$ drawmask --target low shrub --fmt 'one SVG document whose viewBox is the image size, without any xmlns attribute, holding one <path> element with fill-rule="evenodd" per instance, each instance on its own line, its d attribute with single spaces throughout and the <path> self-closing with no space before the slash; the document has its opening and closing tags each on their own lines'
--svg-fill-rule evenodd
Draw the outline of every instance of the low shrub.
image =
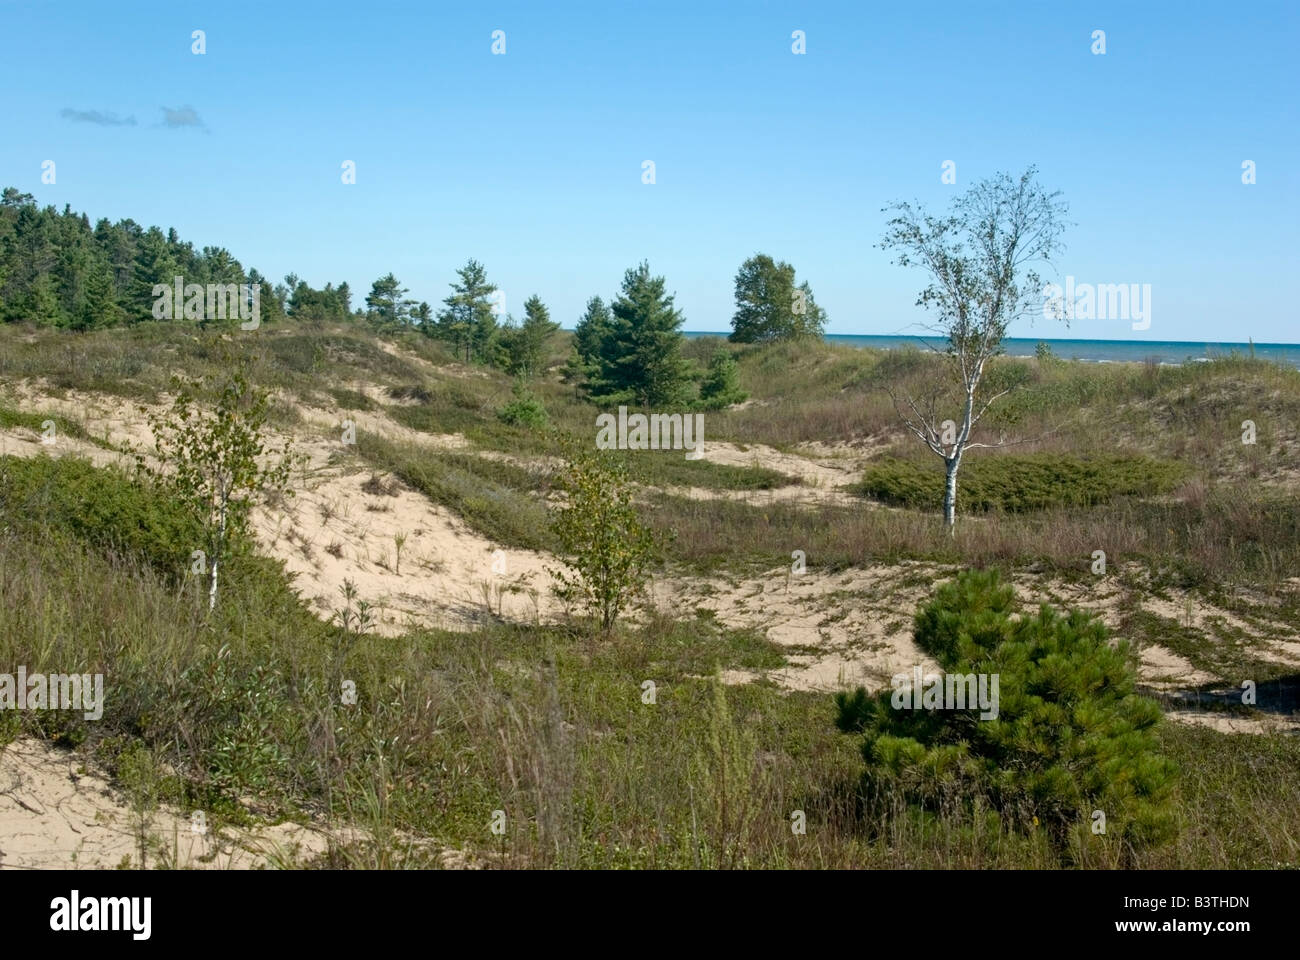
<svg viewBox="0 0 1300 960">
<path fill-rule="evenodd" d="M 511 426 L 520 426 L 532 429 L 542 429 L 548 424 L 548 415 L 542 402 L 520 381 L 516 381 L 512 391 L 512 399 L 498 411 L 498 418 Z"/>
<path fill-rule="evenodd" d="M 1051 453 L 974 457 L 963 462 L 958 477 L 958 510 L 1022 512 L 1060 506 L 1094 506 L 1121 496 L 1155 495 L 1171 491 L 1186 472 L 1180 464 L 1146 457 L 1119 455 L 1085 458 Z M 868 468 L 857 492 L 896 505 L 917 508 L 936 508 L 943 502 L 944 474 L 939 460 L 926 464 L 886 457 Z"/>
</svg>

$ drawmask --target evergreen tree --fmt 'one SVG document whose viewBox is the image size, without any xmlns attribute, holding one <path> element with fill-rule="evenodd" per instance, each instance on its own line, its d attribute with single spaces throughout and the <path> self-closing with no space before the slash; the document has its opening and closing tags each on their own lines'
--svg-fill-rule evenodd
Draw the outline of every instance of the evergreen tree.
<svg viewBox="0 0 1300 960">
<path fill-rule="evenodd" d="M 164 283 L 170 290 L 180 270 L 165 236 L 159 228 L 153 226 L 141 237 L 136 261 L 133 265 L 131 279 L 126 292 L 126 299 L 132 318 L 140 320 L 151 319 L 156 298 L 153 292 L 155 285 Z M 179 318 L 179 312 L 173 312 L 173 319 Z"/>
<path fill-rule="evenodd" d="M 284 319 L 284 311 L 281 303 L 269 281 L 256 268 L 250 268 L 248 272 L 248 284 L 252 287 L 258 288 L 259 322 L 273 324 Z"/>
<path fill-rule="evenodd" d="M 588 301 L 585 312 L 576 325 L 573 341 L 573 352 L 565 368 L 565 379 L 570 381 L 589 377 L 595 371 L 602 344 L 612 325 L 611 313 L 599 296 L 594 296 Z"/>
<path fill-rule="evenodd" d="M 122 316 L 116 300 L 112 270 L 108 263 L 100 259 L 95 259 L 87 270 L 85 296 L 75 312 L 70 315 L 69 325 L 74 329 L 83 331 L 116 325 Z"/>
<path fill-rule="evenodd" d="M 901 796 L 930 811 L 959 800 L 992 802 L 1007 822 L 1026 830 L 1042 828 L 1063 852 L 1073 842 L 1110 842 L 1128 849 L 1169 839 L 1176 828 L 1171 802 L 1176 766 L 1160 754 L 1155 729 L 1162 715 L 1158 704 L 1137 693 L 1134 657 L 1127 641 L 1111 642 L 1105 625 L 1093 616 L 1076 610 L 1064 616 L 1043 605 L 1036 614 L 1018 612 L 1014 592 L 995 571 L 967 571 L 939 589 L 914 620 L 917 647 L 937 661 L 944 674 L 916 690 L 912 682 L 872 696 L 863 689 L 836 695 L 839 729 L 863 734 L 864 785 L 868 800 Z M 971 675 L 986 677 L 985 694 L 997 689 L 994 709 L 948 700 L 949 680 Z M 1090 833 L 1092 813 L 1099 809 L 1105 812 L 1107 831 L 1103 841 Z"/>
<path fill-rule="evenodd" d="M 86 299 L 89 276 L 90 250 L 84 245 L 73 240 L 60 249 L 54 277 L 54 284 L 60 304 L 60 314 L 65 324 L 79 328 Z"/>
<path fill-rule="evenodd" d="M 52 274 L 42 272 L 32 283 L 18 312 L 18 319 L 24 319 L 38 325 L 61 326 L 65 320 Z"/>
<path fill-rule="evenodd" d="M 349 316 L 346 283 L 336 288 L 328 282 L 323 289 L 315 290 L 295 275 L 291 274 L 286 277 L 286 281 L 293 279 L 296 285 L 288 299 L 288 315 L 296 321 L 304 321 L 316 324 L 335 321 L 346 320 Z"/>
<path fill-rule="evenodd" d="M 810 287 L 806 282 L 796 285 L 795 270 L 789 263 L 773 261 L 770 256 L 760 253 L 746 260 L 738 271 L 735 282 L 736 312 L 732 321 L 733 331 L 729 339 L 734 342 L 754 343 L 822 336 L 826 319 L 824 310 L 815 303 Z"/>
<path fill-rule="evenodd" d="M 397 326 L 408 322 L 412 301 L 405 299 L 405 295 L 409 292 L 397 279 L 394 274 L 390 273 L 374 281 L 372 289 L 366 300 L 371 316 L 382 325 Z"/>
<path fill-rule="evenodd" d="M 467 365 L 476 355 L 481 359 L 487 359 L 490 348 L 496 337 L 497 327 L 489 298 L 497 288 L 487 281 L 485 266 L 471 258 L 465 266 L 457 270 L 459 279 L 451 284 L 453 293 L 444 300 L 444 309 L 438 313 L 437 326 L 440 337 L 451 342 L 458 356 L 463 348 Z"/>
<path fill-rule="evenodd" d="M 501 335 L 505 351 L 505 365 L 508 373 L 526 379 L 536 376 L 544 363 L 546 343 L 559 326 L 550 320 L 548 310 L 537 295 L 533 295 L 525 304 L 525 319 L 520 327 L 509 326 Z"/>
<path fill-rule="evenodd" d="M 707 410 L 719 410 L 743 401 L 749 395 L 740 389 L 737 364 L 733 356 L 725 349 L 720 348 L 710 358 L 709 367 L 700 389 L 700 407 Z"/>
<path fill-rule="evenodd" d="M 621 293 L 612 305 L 612 328 L 602 340 L 594 374 L 589 389 L 594 400 L 611 405 L 627 403 L 648 406 L 668 406 L 683 402 L 686 396 L 690 365 L 680 354 L 684 338 L 679 330 L 684 317 L 673 305 L 673 296 L 666 294 L 664 277 L 652 277 L 648 263 L 643 263 L 625 273 Z"/>
</svg>

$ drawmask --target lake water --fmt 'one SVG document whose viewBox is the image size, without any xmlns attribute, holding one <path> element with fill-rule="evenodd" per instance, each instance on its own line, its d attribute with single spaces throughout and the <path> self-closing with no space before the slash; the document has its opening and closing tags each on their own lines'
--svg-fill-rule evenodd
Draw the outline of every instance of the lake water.
<svg viewBox="0 0 1300 960">
<path fill-rule="evenodd" d="M 1235 352 L 1248 357 L 1252 349 L 1250 343 L 1024 338 L 1008 338 L 1003 341 L 1004 352 L 1011 356 L 1034 356 L 1038 342 L 1045 342 L 1058 357 L 1091 362 L 1144 362 L 1150 360 L 1160 363 L 1173 364 L 1229 356 Z M 941 340 L 926 337 L 828 334 L 824 339 L 830 343 L 881 349 L 896 349 L 909 346 L 925 349 L 943 344 Z M 1300 369 L 1300 344 L 1280 344 L 1256 343 L 1253 348 L 1256 357 Z M 729 333 L 703 332 L 685 332 L 688 337 L 717 336 L 725 337 Z"/>
</svg>

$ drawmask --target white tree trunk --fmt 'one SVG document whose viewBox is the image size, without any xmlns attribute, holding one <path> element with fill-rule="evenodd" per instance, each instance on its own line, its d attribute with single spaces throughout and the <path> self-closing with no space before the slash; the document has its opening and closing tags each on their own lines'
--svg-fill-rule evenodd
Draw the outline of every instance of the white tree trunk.
<svg viewBox="0 0 1300 960">
<path fill-rule="evenodd" d="M 957 480 L 960 464 L 965 447 L 969 441 L 974 419 L 974 396 L 983 373 L 983 360 L 977 363 L 973 376 L 967 383 L 963 420 L 950 454 L 944 457 L 945 469 L 944 522 L 951 536 L 955 531 L 955 512 L 957 496 Z"/>
<path fill-rule="evenodd" d="M 957 492 L 957 477 L 961 456 L 959 452 L 945 459 L 946 475 L 943 510 L 944 514 L 944 523 L 951 533 L 955 526 L 955 512 Z"/>
<path fill-rule="evenodd" d="M 212 611 L 215 607 L 218 585 L 218 572 L 219 558 L 213 558 L 210 582 L 209 603 L 209 610 Z"/>
<path fill-rule="evenodd" d="M 226 495 L 223 485 L 219 531 L 216 548 L 213 553 L 209 600 L 209 608 L 210 612 L 215 609 L 218 587 L 218 571 L 221 554 L 224 550 L 225 540 L 227 508 Z"/>
</svg>

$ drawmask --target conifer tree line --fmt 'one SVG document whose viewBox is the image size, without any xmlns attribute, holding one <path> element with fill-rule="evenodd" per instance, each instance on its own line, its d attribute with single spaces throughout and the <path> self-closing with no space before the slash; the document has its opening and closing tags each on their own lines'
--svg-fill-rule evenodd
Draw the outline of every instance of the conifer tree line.
<svg viewBox="0 0 1300 960">
<path fill-rule="evenodd" d="M 182 242 L 175 229 L 142 226 L 130 219 L 92 223 L 86 214 L 37 205 L 34 197 L 9 186 L 0 197 L 0 320 L 81 331 L 154 320 L 155 287 L 183 276 L 185 284 L 234 284 L 260 287 L 260 322 L 367 320 L 382 329 L 410 328 L 445 343 L 457 360 L 497 367 L 524 381 L 543 373 L 551 336 L 561 327 L 536 293 L 524 302 L 522 320 L 502 312 L 499 292 L 482 263 L 470 258 L 458 271 L 439 307 L 410 299 L 403 283 L 392 272 L 374 281 L 363 305 L 354 306 L 347 282 L 315 289 L 292 272 L 276 284 L 223 248 Z M 683 317 L 663 279 L 644 262 L 626 271 L 620 290 L 608 303 L 594 295 L 578 323 L 564 377 L 596 403 L 650 406 L 692 405 L 713 410 L 742 400 L 733 354 L 720 348 L 703 367 L 684 357 Z M 761 253 L 744 261 L 735 279 L 736 310 L 729 339 L 735 343 L 760 343 L 822 336 L 826 318 L 807 283 L 797 284 L 793 267 Z"/>
</svg>

